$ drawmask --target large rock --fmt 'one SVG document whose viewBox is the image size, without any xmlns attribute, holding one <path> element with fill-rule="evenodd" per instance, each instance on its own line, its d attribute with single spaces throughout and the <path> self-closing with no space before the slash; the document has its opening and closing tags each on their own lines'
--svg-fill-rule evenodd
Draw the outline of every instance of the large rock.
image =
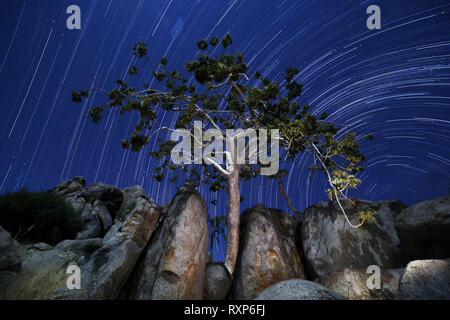
<svg viewBox="0 0 450 320">
<path fill-rule="evenodd" d="M 294 216 L 280 210 L 273 209 L 269 209 L 259 203 L 254 207 L 245 211 L 241 216 L 240 233 L 240 248 L 235 271 L 235 282 L 233 292 L 233 299 L 253 299 L 266 288 L 278 282 L 293 278 L 305 279 L 299 254 L 295 242 L 295 234 L 297 221 Z"/>
<path fill-rule="evenodd" d="M 110 185 L 100 182 L 96 182 L 81 192 L 81 196 L 89 203 L 93 203 L 97 200 L 99 200 L 107 207 L 110 214 L 113 219 L 116 213 L 120 208 L 123 200 L 123 194 L 121 190 L 114 186 Z"/>
<path fill-rule="evenodd" d="M 7 231 L 0 226 L 0 271 L 5 271 L 7 270 L 12 271 L 16 271 L 20 269 L 21 261 L 18 252 L 19 243 L 13 239 Z"/>
<path fill-rule="evenodd" d="M 222 300 L 226 298 L 231 286 L 232 282 L 232 278 L 228 270 L 222 262 L 216 262 L 212 261 L 207 263 L 206 272 L 206 280 L 204 296 L 204 300 Z"/>
<path fill-rule="evenodd" d="M 93 204 L 93 208 L 96 213 L 97 217 L 98 217 L 101 224 L 102 231 L 103 235 L 105 233 L 111 228 L 112 224 L 112 219 L 108 209 L 107 208 L 103 202 L 99 200 L 96 200 Z"/>
<path fill-rule="evenodd" d="M 365 269 L 371 265 L 377 265 L 381 268 L 391 269 L 404 266 L 406 263 L 394 225 L 394 215 L 403 209 L 405 205 L 398 201 L 389 201 L 375 202 L 356 200 L 356 207 L 348 200 L 340 200 L 353 224 L 357 224 L 357 210 L 370 210 L 375 211 L 375 221 L 367 222 L 360 228 L 353 228 L 349 226 L 336 202 L 320 202 L 308 208 L 304 212 L 299 236 L 302 240 L 303 250 L 306 260 L 306 265 L 309 277 L 323 276 L 329 273 L 341 271 L 345 269 Z"/>
<path fill-rule="evenodd" d="M 122 206 L 124 195 L 122 191 L 116 187 L 101 182 L 97 182 L 86 188 L 86 180 L 82 177 L 75 177 L 70 180 L 62 182 L 53 189 L 53 192 L 64 195 L 67 201 L 74 207 L 75 211 L 79 213 L 84 221 L 86 226 L 85 230 L 78 232 L 77 239 L 85 239 L 98 237 L 102 237 L 109 229 L 113 224 L 116 214 Z M 128 215 L 135 206 L 137 202 L 137 197 L 134 202 L 134 206 L 127 211 Z M 140 191 L 147 199 L 144 191 L 140 187 Z M 123 222 L 125 218 L 121 220 Z"/>
<path fill-rule="evenodd" d="M 407 266 L 404 274 L 400 282 L 398 295 L 397 296 L 398 299 L 419 300 L 450 300 L 450 259 L 445 260 L 418 260 L 410 262 Z"/>
<path fill-rule="evenodd" d="M 80 176 L 78 176 L 69 180 L 59 183 L 53 190 L 53 192 L 63 195 L 69 194 L 80 191 L 84 190 L 86 186 L 86 182 L 84 178 Z"/>
<path fill-rule="evenodd" d="M 138 202 L 135 207 L 124 222 L 119 222 L 110 229 L 107 242 L 100 238 L 68 240 L 58 243 L 54 248 L 44 243 L 39 243 L 31 245 L 20 245 L 16 250 L 22 263 L 19 271 L 0 271 L 0 299 L 113 299 L 118 297 L 121 289 L 134 267 L 140 255 L 147 244 L 156 227 L 159 215 L 155 204 L 142 198 Z M 74 264 L 79 266 L 81 271 L 81 290 L 71 290 L 67 288 L 66 283 L 70 275 L 66 273 L 68 266 Z M 85 206 L 92 205 L 86 202 Z"/>
<path fill-rule="evenodd" d="M 20 248 L 22 263 L 20 270 L 17 272 L 0 272 L 0 299 L 45 299 L 50 295 L 58 288 L 65 285 L 69 275 L 66 273 L 67 267 L 77 259 L 77 254 L 71 251 L 62 251 L 54 248 L 44 243 L 38 243 L 31 245 L 24 245 Z"/>
<path fill-rule="evenodd" d="M 97 250 L 104 244 L 101 238 L 90 238 L 92 239 L 72 240 L 66 240 L 62 241 L 55 246 L 55 249 L 63 251 L 71 251 L 77 253 L 79 257 L 77 261 L 77 265 L 81 265 Z"/>
<path fill-rule="evenodd" d="M 297 279 L 290 279 L 275 284 L 267 288 L 254 299 L 257 300 L 345 300 L 346 298 L 338 293 L 332 291 L 315 282 Z"/>
<path fill-rule="evenodd" d="M 136 205 L 136 207 L 124 222 L 119 222 L 111 229 L 115 230 L 114 234 L 109 233 L 107 241 L 103 241 L 102 247 L 93 253 L 93 254 L 81 268 L 81 280 L 82 286 L 81 290 L 69 290 L 63 287 L 51 298 L 58 299 L 116 299 L 129 276 L 135 266 L 138 259 L 148 242 L 154 231 L 159 217 L 159 213 L 154 204 L 142 198 Z"/>
<path fill-rule="evenodd" d="M 128 188 L 121 189 L 123 196 L 123 200 L 120 208 L 116 215 L 116 220 L 124 221 L 129 214 L 136 206 L 136 205 L 141 198 L 154 202 L 154 200 L 149 198 L 144 190 L 141 186 L 136 185 Z"/>
<path fill-rule="evenodd" d="M 450 196 L 446 197 L 425 201 L 409 207 L 401 211 L 396 217 L 395 227 L 403 247 L 411 260 L 418 259 L 437 259 L 450 257 Z"/>
<path fill-rule="evenodd" d="M 380 277 L 380 288 L 369 289 L 367 282 L 367 280 L 371 281 L 374 274 L 365 272 L 368 270 L 358 269 L 360 270 L 351 270 L 347 269 L 343 271 L 331 273 L 325 276 L 320 278 L 318 282 L 323 285 L 323 286 L 341 294 L 349 299 L 366 300 L 392 300 L 396 297 L 401 276 L 404 270 L 402 269 L 381 270 Z"/>
<path fill-rule="evenodd" d="M 86 189 L 82 189 L 76 188 L 76 190 L 72 192 L 68 192 L 69 187 L 64 188 L 64 186 L 68 184 L 70 186 L 75 184 L 81 187 L 81 183 L 76 179 L 83 179 L 80 177 L 67 181 L 63 182 L 53 189 L 53 191 L 64 195 L 65 199 L 71 204 L 74 209 L 81 217 L 85 225 L 85 228 L 77 234 L 76 239 L 84 239 L 102 237 L 109 229 L 112 225 L 112 218 L 109 210 L 105 204 L 99 198 L 91 197 L 85 197 Z"/>
<path fill-rule="evenodd" d="M 205 281 L 205 272 L 208 244 L 209 232 L 208 228 L 205 202 L 201 195 L 192 186 L 184 185 L 178 191 L 173 199 L 169 208 L 159 225 L 157 230 L 148 247 L 143 258 L 133 273 L 127 286 L 127 291 L 123 294 L 122 298 L 141 299 L 202 299 Z"/>
<path fill-rule="evenodd" d="M 104 230 L 101 219 L 99 217 L 98 213 L 90 203 L 85 203 L 80 213 L 81 218 L 86 226 L 82 231 L 78 232 L 76 238 L 79 239 L 85 239 L 99 237 L 103 236 L 107 230 Z M 82 201 L 78 198 L 77 200 Z"/>
</svg>

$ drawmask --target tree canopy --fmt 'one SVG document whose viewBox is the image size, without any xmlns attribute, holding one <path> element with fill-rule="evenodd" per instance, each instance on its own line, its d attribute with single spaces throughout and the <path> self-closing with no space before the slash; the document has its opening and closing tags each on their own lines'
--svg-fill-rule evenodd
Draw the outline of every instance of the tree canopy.
<svg viewBox="0 0 450 320">
<path fill-rule="evenodd" d="M 181 71 L 170 67 L 168 59 L 162 56 L 157 63 L 152 58 L 145 42 L 139 42 L 133 46 L 133 54 L 142 65 L 129 67 L 128 74 L 132 77 L 150 64 L 156 86 L 145 83 L 138 88 L 119 78 L 114 82 L 117 86 L 109 91 L 102 88 L 93 88 L 72 92 L 72 101 L 80 102 L 94 91 L 105 93 L 109 102 L 89 109 L 89 117 L 95 122 L 99 122 L 107 109 L 118 108 L 120 113 L 138 112 L 139 118 L 130 137 L 120 141 L 123 148 L 139 151 L 160 131 L 187 133 L 194 144 L 199 142 L 203 148 L 213 144 L 212 138 L 199 141 L 195 134 L 195 125 L 199 123 L 205 128 L 212 128 L 226 135 L 226 129 L 255 129 L 257 140 L 266 139 L 278 143 L 281 148 L 280 153 L 292 160 L 300 153 L 308 152 L 313 159 L 310 171 L 323 171 L 329 185 L 328 196 L 340 204 L 339 199 L 346 196 L 346 190 L 357 187 L 362 181 L 355 176 L 363 169 L 361 162 L 366 158 L 361 152 L 355 131 L 342 135 L 338 134 L 339 129 L 328 117 L 326 113 L 315 115 L 308 104 L 300 104 L 299 99 L 302 92 L 302 84 L 297 81 L 299 69 L 288 67 L 281 82 L 271 80 L 257 71 L 250 75 L 242 53 L 238 51 L 231 53 L 232 37 L 227 34 L 220 39 L 214 36 L 197 42 L 198 53 L 194 59 L 186 62 Z M 207 183 L 211 191 L 227 189 L 230 195 L 230 183 L 239 179 L 247 180 L 259 175 L 266 164 L 260 162 L 239 164 L 225 152 L 221 155 L 224 166 L 211 158 L 204 157 L 190 166 L 173 164 L 169 159 L 176 142 L 168 139 L 159 141 L 158 147 L 150 154 L 161 161 L 155 170 L 154 178 L 160 182 L 168 172 L 173 172 L 171 182 L 176 180 L 178 170 L 189 171 L 188 182 L 196 184 Z M 298 214 L 282 185 L 282 177 L 288 173 L 285 167 L 267 177 L 277 179 L 281 193 L 285 196 L 291 209 Z M 263 137 L 257 130 L 262 128 L 269 130 L 278 130 L 279 137 Z M 166 111 L 175 118 L 175 127 L 169 127 L 163 122 Z M 355 227 L 372 218 L 372 213 L 360 212 L 360 223 Z M 245 146 L 245 159 L 249 160 L 252 149 L 248 142 Z M 224 142 L 235 146 L 237 136 L 224 138 Z"/>
</svg>

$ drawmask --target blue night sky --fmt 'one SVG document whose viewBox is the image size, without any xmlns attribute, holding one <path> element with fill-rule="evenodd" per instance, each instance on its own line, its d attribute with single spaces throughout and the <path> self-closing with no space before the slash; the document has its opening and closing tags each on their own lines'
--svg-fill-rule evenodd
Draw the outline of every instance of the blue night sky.
<svg viewBox="0 0 450 320">
<path fill-rule="evenodd" d="M 159 184 L 152 178 L 154 166 L 158 164 L 149 154 L 156 140 L 139 153 L 121 150 L 120 139 L 128 138 L 138 115 L 121 115 L 117 112 L 108 113 L 100 124 L 94 124 L 86 116 L 90 107 L 107 102 L 105 96 L 95 95 L 82 104 L 74 104 L 71 100 L 71 90 L 93 87 L 111 89 L 115 80 L 126 75 L 128 68 L 134 61 L 131 48 L 135 42 L 144 41 L 148 43 L 150 56 L 155 60 L 164 55 L 169 59 L 169 67 L 180 67 L 197 54 L 196 41 L 214 35 L 221 37 L 228 31 L 233 38 L 232 50 L 242 50 L 251 75 L 257 70 L 274 80 L 282 80 L 286 66 L 298 67 L 304 90 L 298 102 L 311 105 L 313 113 L 327 112 L 342 128 L 341 134 L 348 130 L 374 134 L 374 141 L 361 140 L 362 150 L 367 155 L 366 170 L 359 176 L 364 182 L 351 196 L 371 200 L 399 199 L 408 204 L 450 194 L 450 1 L 400 0 L 377 1 L 311 0 L 307 1 L 239 0 L 69 0 L 12 0 L 0 2 L 0 109 L 0 192 L 26 187 L 32 190 L 52 188 L 61 181 L 79 175 L 84 176 L 89 184 L 100 181 L 124 187 L 139 184 L 160 204 L 170 200 L 183 180 L 173 184 L 166 180 Z M 309 180 L 306 165 L 309 161 L 306 154 L 291 162 L 284 161 L 281 166 L 291 170 L 284 183 L 294 205 L 301 210 L 325 197 L 326 181 L 318 173 Z M 240 185 L 245 199 L 240 206 L 243 210 L 260 202 L 269 207 L 288 209 L 284 199 L 279 199 L 276 181 L 261 177 Z M 73 3 L 81 7 L 81 30 L 68 30 L 66 26 L 66 8 Z M 381 7 L 381 30 L 368 30 L 366 26 L 366 8 L 373 3 Z M 218 207 L 209 206 L 209 215 L 225 214 L 226 195 L 221 194 Z M 135 84 L 151 81 L 151 74 L 140 72 Z M 203 185 L 199 190 L 208 202 L 216 197 Z M 173 123 L 168 113 L 167 124 Z"/>
</svg>

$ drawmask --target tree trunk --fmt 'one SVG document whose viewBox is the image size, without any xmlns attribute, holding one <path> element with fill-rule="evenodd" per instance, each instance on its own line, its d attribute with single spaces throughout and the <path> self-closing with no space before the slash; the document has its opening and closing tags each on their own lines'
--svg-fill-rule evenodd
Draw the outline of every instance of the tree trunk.
<svg viewBox="0 0 450 320">
<path fill-rule="evenodd" d="M 239 182 L 239 165 L 234 165 L 233 171 L 228 177 L 228 208 L 227 239 L 225 265 L 230 273 L 232 275 L 233 275 L 238 253 L 239 245 L 239 232 L 240 210 L 240 195 L 238 182 Z"/>
</svg>

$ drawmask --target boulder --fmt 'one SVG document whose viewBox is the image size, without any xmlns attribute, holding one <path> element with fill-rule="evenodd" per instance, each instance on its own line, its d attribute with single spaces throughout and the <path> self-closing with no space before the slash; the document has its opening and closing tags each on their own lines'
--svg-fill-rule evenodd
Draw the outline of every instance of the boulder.
<svg viewBox="0 0 450 320">
<path fill-rule="evenodd" d="M 112 218 L 115 218 L 116 212 L 120 209 L 123 199 L 123 195 L 121 190 L 114 186 L 110 185 L 101 182 L 97 182 L 82 191 L 80 195 L 88 202 L 93 204 L 96 200 L 100 200 L 107 208 Z"/>
<path fill-rule="evenodd" d="M 154 203 L 154 200 L 149 198 L 144 190 L 141 186 L 136 185 L 128 188 L 121 189 L 123 196 L 123 200 L 120 208 L 116 215 L 116 219 L 121 220 L 119 221 L 124 221 L 126 218 L 132 211 L 136 206 L 137 203 L 140 198 L 150 201 Z"/>
<path fill-rule="evenodd" d="M 400 283 L 397 299 L 418 300 L 450 300 L 450 259 L 444 260 L 418 260 L 410 262 L 407 266 Z"/>
<path fill-rule="evenodd" d="M 102 231 L 102 235 L 104 234 L 111 228 L 112 224 L 112 219 L 108 209 L 107 208 L 102 201 L 98 200 L 96 200 L 93 204 L 93 209 L 98 217 L 101 224 Z"/>
<path fill-rule="evenodd" d="M 103 236 L 104 232 L 101 220 L 91 204 L 86 202 L 80 214 L 82 219 L 85 224 L 85 229 L 77 233 L 76 239 L 85 239 L 99 237 Z"/>
<path fill-rule="evenodd" d="M 347 222 L 341 210 L 336 202 L 320 202 L 306 209 L 302 219 L 299 238 L 301 238 L 307 271 L 309 277 L 324 276 L 329 273 L 342 271 L 346 269 L 365 269 L 371 265 L 376 265 L 382 268 L 390 269 L 404 266 L 407 262 L 400 246 L 400 242 L 394 227 L 394 216 L 406 206 L 399 201 L 388 201 L 374 202 L 355 199 L 355 206 L 348 200 L 340 200 L 352 224 L 357 224 L 357 210 L 371 210 L 375 212 L 375 221 L 364 223 L 360 228 L 352 228 Z"/>
<path fill-rule="evenodd" d="M 232 278 L 228 270 L 222 262 L 216 262 L 212 261 L 207 263 L 206 270 L 206 279 L 204 297 L 205 300 L 223 300 L 226 298 L 231 286 L 232 282 Z"/>
<path fill-rule="evenodd" d="M 346 298 L 338 293 L 332 291 L 317 283 L 305 280 L 295 279 L 290 279 L 275 284 L 267 288 L 254 299 L 257 300 L 345 300 Z"/>
<path fill-rule="evenodd" d="M 192 186 L 184 185 L 178 190 L 151 241 L 146 249 L 145 254 L 130 278 L 122 298 L 135 299 L 155 299 L 202 299 L 204 290 L 206 262 L 208 246 L 209 231 L 208 229 L 205 200 Z"/>
<path fill-rule="evenodd" d="M 64 195 L 67 201 L 72 205 L 76 212 L 80 214 L 86 225 L 85 229 L 77 234 L 77 239 L 85 239 L 98 237 L 102 237 L 109 229 L 112 225 L 116 213 L 121 207 L 123 200 L 123 195 L 121 190 L 113 186 L 98 182 L 86 188 L 86 180 L 82 177 L 74 177 L 73 179 L 62 182 L 53 189 L 53 192 Z M 128 213 L 132 212 L 132 208 L 127 212 Z"/>
<path fill-rule="evenodd" d="M 39 243 L 19 246 L 18 253 L 22 262 L 20 270 L 16 272 L 0 271 L 0 299 L 116 299 L 122 287 L 126 281 L 156 227 L 159 216 L 156 206 L 145 199 L 141 199 L 126 220 L 114 227 L 115 233 L 109 235 L 109 240 L 105 242 L 100 238 L 69 240 L 65 240 L 59 243 L 54 247 L 44 243 Z M 66 273 L 68 266 L 74 264 L 79 266 L 81 273 L 81 290 L 71 290 L 67 288 L 66 283 L 70 275 Z"/>
<path fill-rule="evenodd" d="M 24 245 L 20 248 L 22 264 L 19 272 L 0 272 L 0 299 L 10 299 L 14 300 L 29 299 L 45 299 L 50 295 L 58 288 L 65 285 L 69 275 L 66 273 L 67 267 L 77 259 L 77 254 L 71 251 L 63 251 L 56 249 L 45 243 L 38 243 L 31 245 Z"/>
<path fill-rule="evenodd" d="M 21 261 L 18 252 L 19 243 L 13 239 L 7 231 L 0 226 L 0 271 L 5 271 L 7 270 L 12 271 L 16 271 L 20 269 Z"/>
<path fill-rule="evenodd" d="M 254 207 L 245 211 L 241 216 L 240 233 L 240 246 L 238 258 L 235 270 L 235 281 L 233 291 L 233 299 L 245 300 L 254 298 L 269 286 L 281 281 L 293 278 L 306 279 L 303 270 L 302 265 L 295 241 L 295 235 L 297 222 L 295 217 L 283 211 L 274 209 L 269 209 L 259 203 Z"/>
<path fill-rule="evenodd" d="M 82 256 L 84 262 L 88 258 L 97 250 L 103 245 L 102 238 L 90 238 L 92 239 L 74 240 L 66 240 L 62 241 L 55 246 L 55 250 L 56 249 L 63 251 L 71 251 L 76 253 Z"/>
<path fill-rule="evenodd" d="M 84 197 L 81 196 L 80 193 L 68 194 L 65 196 L 67 201 L 71 204 L 77 213 L 79 213 L 85 225 L 85 229 L 77 233 L 76 239 L 87 239 L 92 238 L 101 237 L 111 228 L 112 224 L 112 219 L 108 209 L 102 201 L 96 200 L 92 203 L 87 202 Z"/>
<path fill-rule="evenodd" d="M 401 276 L 403 272 L 403 269 L 387 269 L 381 270 L 380 277 L 380 288 L 368 289 L 367 280 L 371 280 L 374 275 L 373 273 L 367 273 L 366 269 L 353 270 L 345 269 L 344 271 L 331 273 L 319 279 L 318 283 L 329 289 L 341 294 L 351 300 L 392 300 L 396 297 Z"/>
<path fill-rule="evenodd" d="M 80 176 L 78 176 L 69 180 L 59 183 L 53 190 L 53 192 L 63 195 L 69 194 L 84 190 L 86 186 L 86 182 L 84 178 Z"/>
<path fill-rule="evenodd" d="M 119 222 L 111 229 L 117 231 L 113 234 L 109 234 L 107 242 L 103 241 L 103 245 L 97 250 L 93 254 L 81 268 L 81 280 L 82 286 L 81 290 L 69 290 L 62 286 L 52 298 L 55 299 L 116 299 L 129 276 L 135 266 L 138 259 L 154 231 L 159 217 L 159 213 L 153 203 L 141 198 L 132 212 L 124 222 Z"/>
<path fill-rule="evenodd" d="M 396 216 L 395 225 L 400 241 L 406 252 L 411 260 L 420 259 L 440 259 L 450 257 L 450 196 L 445 197 L 422 202 L 404 209 Z"/>
</svg>

